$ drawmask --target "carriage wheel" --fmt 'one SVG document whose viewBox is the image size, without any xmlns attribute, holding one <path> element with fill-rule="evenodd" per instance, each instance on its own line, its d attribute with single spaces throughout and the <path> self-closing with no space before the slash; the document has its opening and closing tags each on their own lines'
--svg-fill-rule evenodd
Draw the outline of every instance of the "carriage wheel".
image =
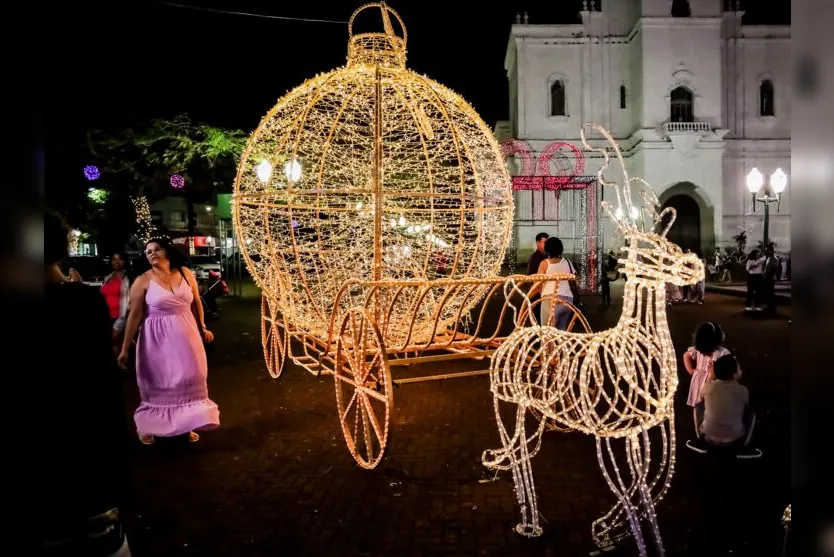
<svg viewBox="0 0 834 557">
<path fill-rule="evenodd" d="M 347 311 L 342 322 L 337 343 L 336 360 L 334 375 L 338 414 L 345 441 L 352 456 L 362 468 L 374 469 L 382 459 L 387 442 L 393 398 L 392 379 L 382 336 L 370 313 L 362 307 L 354 307 Z"/>
<path fill-rule="evenodd" d="M 261 319 L 261 336 L 265 362 L 270 376 L 277 379 L 282 373 L 286 361 L 289 341 L 285 322 L 279 317 L 277 307 L 271 307 L 268 297 L 262 294 Z"/>
</svg>

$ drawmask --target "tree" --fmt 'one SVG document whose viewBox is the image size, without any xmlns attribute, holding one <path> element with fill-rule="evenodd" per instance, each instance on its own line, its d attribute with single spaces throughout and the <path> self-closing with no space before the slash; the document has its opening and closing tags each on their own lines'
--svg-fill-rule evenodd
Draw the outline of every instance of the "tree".
<svg viewBox="0 0 834 557">
<path fill-rule="evenodd" d="M 191 238 L 195 235 L 195 220 L 194 203 L 208 200 L 218 192 L 231 191 L 238 161 L 247 140 L 246 134 L 240 130 L 223 128 L 201 123 L 193 123 L 187 114 L 181 114 L 172 119 L 158 119 L 113 133 L 92 129 L 88 133 L 88 146 L 92 154 L 102 161 L 102 186 L 120 194 L 115 197 L 147 197 L 150 201 L 175 193 L 170 186 L 170 178 L 174 173 L 183 176 L 186 186 L 181 193 L 186 198 L 188 210 L 188 233 Z"/>
</svg>

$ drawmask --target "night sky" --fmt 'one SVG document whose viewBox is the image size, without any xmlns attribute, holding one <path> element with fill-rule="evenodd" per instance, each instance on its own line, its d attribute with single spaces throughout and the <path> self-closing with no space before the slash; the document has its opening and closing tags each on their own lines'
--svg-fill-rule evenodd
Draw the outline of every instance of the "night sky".
<svg viewBox="0 0 834 557">
<path fill-rule="evenodd" d="M 195 120 L 218 126 L 239 128 L 249 132 L 284 93 L 314 75 L 344 64 L 348 34 L 346 23 L 318 23 L 260 18 L 186 9 L 155 1 L 122 0 L 104 3 L 72 3 L 59 15 L 64 23 L 50 33 L 50 40 L 57 45 L 52 73 L 61 79 L 45 92 L 49 103 L 46 130 L 46 181 L 48 190 L 58 181 L 79 177 L 86 129 L 94 127 L 121 128 L 146 118 L 169 117 L 185 111 Z M 489 126 L 508 116 L 508 86 L 503 63 L 510 27 L 517 12 L 529 11 L 530 23 L 574 23 L 581 0 L 495 2 L 493 9 L 484 2 L 424 0 L 393 0 L 388 3 L 401 14 L 408 30 L 408 66 L 457 91 L 474 105 Z M 295 17 L 346 21 L 363 0 L 288 2 L 261 2 L 242 0 L 179 0 L 180 4 L 216 9 Z M 754 0 L 759 13 L 748 13 L 748 19 L 765 22 L 789 21 L 789 2 Z M 376 14 L 368 12 L 358 30 L 379 30 Z"/>
</svg>

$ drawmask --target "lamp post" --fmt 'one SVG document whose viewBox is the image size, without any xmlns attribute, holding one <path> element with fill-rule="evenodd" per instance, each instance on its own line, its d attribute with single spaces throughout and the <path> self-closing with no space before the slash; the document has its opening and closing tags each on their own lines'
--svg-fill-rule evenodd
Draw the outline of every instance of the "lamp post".
<svg viewBox="0 0 834 557">
<path fill-rule="evenodd" d="M 782 193 L 786 189 L 787 181 L 787 175 L 779 168 L 771 175 L 769 180 L 770 190 L 765 188 L 761 196 L 757 195 L 764 184 L 764 177 L 758 169 L 754 167 L 747 175 L 746 180 L 746 185 L 752 196 L 753 204 L 753 210 L 755 213 L 757 201 L 764 203 L 764 219 L 763 248 L 767 250 L 769 243 L 769 208 L 771 203 L 776 203 L 778 212 Z M 773 195 L 769 192 L 772 191 Z"/>
</svg>

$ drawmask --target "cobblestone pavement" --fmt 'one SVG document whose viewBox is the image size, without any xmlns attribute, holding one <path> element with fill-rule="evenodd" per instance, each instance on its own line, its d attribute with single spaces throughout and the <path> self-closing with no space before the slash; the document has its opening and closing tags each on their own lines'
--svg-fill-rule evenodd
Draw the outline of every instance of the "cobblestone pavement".
<svg viewBox="0 0 834 557">
<path fill-rule="evenodd" d="M 487 377 L 409 384 L 396 389 L 396 403 L 386 459 L 376 471 L 359 470 L 348 453 L 337 421 L 333 379 L 312 376 L 291 364 L 278 381 L 265 372 L 259 340 L 259 301 L 252 296 L 239 300 L 223 300 L 224 315 L 212 327 L 218 338 L 210 353 L 210 393 L 221 409 L 222 427 L 193 445 L 173 440 L 146 447 L 134 442 L 132 472 L 135 495 L 125 514 L 134 555 L 358 555 L 587 555 L 595 549 L 590 538 L 590 523 L 613 502 L 597 466 L 593 439 L 579 434 L 550 433 L 533 464 L 545 528 L 544 536 L 530 541 L 512 532 L 519 516 L 508 473 L 489 483 L 480 462 L 482 450 L 499 446 Z M 689 381 L 682 367 L 676 428 L 678 433 L 677 468 L 667 499 L 657 507 L 668 555 L 780 555 L 783 532 L 779 520 L 789 500 L 789 308 L 776 320 L 744 315 L 739 298 L 710 294 L 705 306 L 676 306 L 669 311 L 673 335 L 679 354 L 688 344 L 693 327 L 707 318 L 722 322 L 728 334 L 728 346 L 739 355 L 759 418 L 754 442 L 766 455 L 758 461 L 716 462 L 685 449 L 684 440 L 692 435 L 692 415 L 684 405 Z M 619 317 L 619 308 L 595 309 L 599 299 L 587 298 L 591 323 L 597 330 Z M 124 376 L 128 412 L 139 402 L 132 375 Z M 431 371 L 487 365 L 485 361 L 437 365 Z M 629 540 L 609 555 L 634 555 L 634 544 Z"/>
</svg>

